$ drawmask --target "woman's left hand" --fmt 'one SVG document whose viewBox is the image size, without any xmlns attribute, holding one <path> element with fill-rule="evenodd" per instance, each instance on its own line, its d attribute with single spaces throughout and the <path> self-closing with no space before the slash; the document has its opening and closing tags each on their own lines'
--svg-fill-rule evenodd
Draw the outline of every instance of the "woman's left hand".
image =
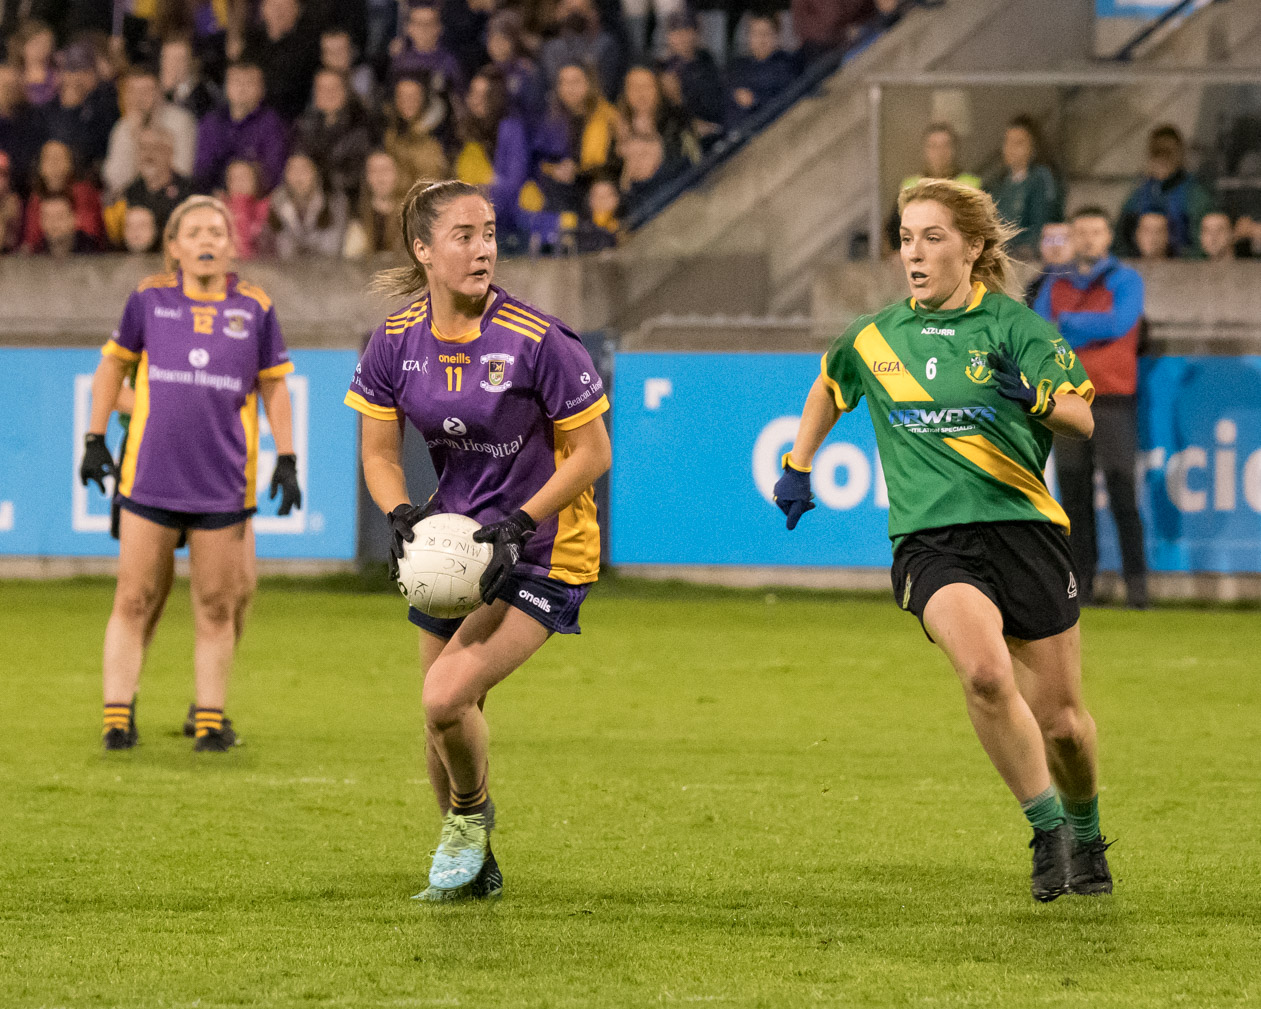
<svg viewBox="0 0 1261 1009">
<path fill-rule="evenodd" d="M 269 500 L 274 500 L 279 492 L 281 497 L 278 515 L 287 516 L 293 508 L 301 508 L 302 496 L 298 481 L 296 455 L 291 453 L 278 455 L 270 486 Z"/>
<path fill-rule="evenodd" d="M 491 603 L 503 587 L 520 558 L 522 546 L 536 533 L 536 524 L 529 514 L 520 509 L 503 520 L 485 525 L 473 533 L 473 541 L 492 544 L 492 559 L 480 581 L 481 595 L 484 603 Z"/>
</svg>

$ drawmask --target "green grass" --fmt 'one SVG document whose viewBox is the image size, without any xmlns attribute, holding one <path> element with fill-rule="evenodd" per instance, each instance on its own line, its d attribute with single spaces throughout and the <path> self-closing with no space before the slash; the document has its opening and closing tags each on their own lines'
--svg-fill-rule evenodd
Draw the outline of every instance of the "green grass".
<svg viewBox="0 0 1261 1009">
<path fill-rule="evenodd" d="M 492 776 L 507 894 L 501 905 L 419 906 L 406 898 L 423 886 L 438 823 L 422 773 L 416 640 L 396 595 L 350 591 L 347 583 L 264 583 L 240 653 L 230 709 L 248 744 L 230 755 L 194 755 L 178 730 L 191 691 L 191 636 L 185 584 L 178 584 L 142 681 L 139 749 L 109 756 L 99 752 L 99 652 L 112 586 L 86 581 L 0 585 L 5 710 L 0 755 L 0 1007 L 188 1007 L 637 1006 L 695 1002 L 775 1008 L 827 1002 L 856 1006 L 1230 1006 L 1261 1000 L 1261 870 L 1256 859 L 1261 778 L 1261 620 L 1254 612 L 1090 611 L 1084 621 L 1088 699 L 1101 728 L 1104 830 L 1114 837 L 1115 897 L 1035 905 L 1028 896 L 1026 826 L 970 731 L 955 681 L 916 625 L 883 597 L 725 592 L 612 583 L 597 589 L 583 611 L 584 636 L 555 640 L 491 696 Z"/>
</svg>

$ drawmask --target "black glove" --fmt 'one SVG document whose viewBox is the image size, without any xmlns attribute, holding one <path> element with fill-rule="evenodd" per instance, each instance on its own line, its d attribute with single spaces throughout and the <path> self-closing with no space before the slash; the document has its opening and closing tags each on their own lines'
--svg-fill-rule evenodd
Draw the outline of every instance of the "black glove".
<svg viewBox="0 0 1261 1009">
<path fill-rule="evenodd" d="M 277 514 L 283 516 L 288 515 L 293 508 L 301 508 L 302 496 L 298 481 L 296 455 L 291 453 L 278 455 L 270 485 L 269 500 L 274 500 L 279 492 L 281 496 L 281 502 Z"/>
<path fill-rule="evenodd" d="M 525 511 L 519 510 L 501 521 L 485 525 L 472 534 L 474 541 L 493 544 L 492 559 L 480 581 L 482 599 L 484 603 L 491 603 L 503 587 L 520 558 L 522 546 L 536 532 L 536 523 Z"/>
<path fill-rule="evenodd" d="M 85 486 L 90 482 L 95 482 L 102 493 L 105 493 L 104 478 L 109 475 L 117 478 L 118 472 L 113 459 L 105 443 L 104 435 L 88 433 L 85 438 L 84 453 L 79 472 L 81 481 Z"/>
<path fill-rule="evenodd" d="M 791 462 L 791 453 L 785 453 L 782 459 L 783 474 L 773 487 L 773 497 L 776 504 L 787 517 L 787 530 L 793 530 L 804 513 L 815 508 L 812 498 L 809 470 L 802 471 L 794 467 Z"/>
<path fill-rule="evenodd" d="M 404 543 L 414 541 L 413 526 L 427 514 L 428 505 L 416 505 L 405 503 L 397 506 L 387 515 L 391 536 L 389 567 L 391 579 L 398 580 L 398 560 L 402 558 L 404 551 Z"/>
<path fill-rule="evenodd" d="M 1050 413 L 1055 403 L 1048 381 L 1040 382 L 1037 388 L 1031 387 L 1021 372 L 1018 364 L 1005 345 L 1000 345 L 999 350 L 987 352 L 987 363 L 992 370 L 998 394 L 1020 405 L 1025 412 L 1034 417 L 1043 417 Z"/>
</svg>

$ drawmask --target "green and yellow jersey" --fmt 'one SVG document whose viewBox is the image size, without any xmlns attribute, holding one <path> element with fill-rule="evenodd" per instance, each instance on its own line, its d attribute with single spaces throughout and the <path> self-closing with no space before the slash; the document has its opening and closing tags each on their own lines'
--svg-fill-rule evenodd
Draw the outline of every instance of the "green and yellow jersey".
<svg viewBox="0 0 1261 1009">
<path fill-rule="evenodd" d="M 914 531 L 958 524 L 1023 520 L 1046 521 L 1069 530 L 1069 518 L 1047 489 L 1042 473 L 1052 444 L 1052 432 L 998 392 L 985 356 L 1004 344 L 1017 361 L 1026 380 L 1043 397 L 1076 393 L 1092 401 L 1095 391 L 1078 359 L 1052 326 L 1022 304 L 975 283 L 966 306 L 950 311 L 927 311 L 912 298 L 855 321 L 822 357 L 822 376 L 840 410 L 851 411 L 865 394 L 874 427 L 890 505 L 889 533 L 894 542 Z"/>
</svg>

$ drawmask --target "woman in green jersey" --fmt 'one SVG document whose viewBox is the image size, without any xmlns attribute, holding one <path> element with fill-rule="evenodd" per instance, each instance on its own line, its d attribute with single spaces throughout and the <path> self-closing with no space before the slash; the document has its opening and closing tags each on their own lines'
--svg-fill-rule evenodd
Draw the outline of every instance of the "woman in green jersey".
<svg viewBox="0 0 1261 1009">
<path fill-rule="evenodd" d="M 982 745 L 1033 826 L 1033 896 L 1047 902 L 1064 893 L 1111 893 L 1112 884 L 1098 823 L 1095 725 L 1082 700 L 1077 588 L 1068 542 L 1069 521 L 1041 476 L 1054 434 L 1082 439 L 1091 437 L 1093 387 L 1074 354 L 1053 328 L 1011 295 L 1014 286 L 1005 244 L 1014 231 L 1000 220 L 989 195 L 950 180 L 927 179 L 901 192 L 900 250 L 911 297 L 855 321 L 825 354 L 774 494 L 792 529 L 812 504 L 809 477 L 812 458 L 837 420 L 866 395 L 888 490 L 894 596 L 949 658 L 963 686 L 969 715 Z"/>
</svg>

